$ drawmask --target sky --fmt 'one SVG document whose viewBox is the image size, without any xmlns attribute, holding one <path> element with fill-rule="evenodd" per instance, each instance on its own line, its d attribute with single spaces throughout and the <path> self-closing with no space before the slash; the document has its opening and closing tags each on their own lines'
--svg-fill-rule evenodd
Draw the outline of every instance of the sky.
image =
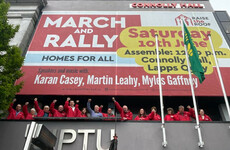
<svg viewBox="0 0 230 150">
<path fill-rule="evenodd" d="M 230 0 L 209 0 L 214 10 L 226 10 L 230 16 Z"/>
</svg>

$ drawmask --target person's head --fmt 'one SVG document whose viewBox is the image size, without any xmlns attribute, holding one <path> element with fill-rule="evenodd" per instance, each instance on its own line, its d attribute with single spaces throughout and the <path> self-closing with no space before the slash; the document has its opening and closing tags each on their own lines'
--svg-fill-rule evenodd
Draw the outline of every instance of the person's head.
<svg viewBox="0 0 230 150">
<path fill-rule="evenodd" d="M 63 105 L 59 105 L 58 110 L 60 112 L 62 112 L 64 109 Z"/>
<path fill-rule="evenodd" d="M 86 108 L 82 108 L 82 112 L 81 110 L 82 114 L 86 114 L 87 113 L 87 109 Z"/>
<path fill-rule="evenodd" d="M 96 105 L 94 107 L 94 112 L 97 113 L 99 112 L 99 107 L 100 106 Z"/>
<path fill-rule="evenodd" d="M 32 107 L 30 111 L 31 115 L 35 115 L 36 114 L 36 110 L 33 108 Z"/>
<path fill-rule="evenodd" d="M 16 111 L 21 111 L 21 104 L 18 104 L 16 107 Z"/>
<path fill-rule="evenodd" d="M 152 108 L 151 106 L 151 111 L 155 110 L 156 113 L 157 111 L 157 109 L 154 105 Z"/>
<path fill-rule="evenodd" d="M 123 110 L 124 112 L 128 112 L 128 108 L 125 104 L 123 107 Z"/>
<path fill-rule="evenodd" d="M 178 108 L 180 113 L 184 113 L 184 106 L 180 105 Z"/>
<path fill-rule="evenodd" d="M 69 103 L 71 107 L 74 107 L 75 103 L 73 100 L 70 100 L 70 103 Z"/>
<path fill-rule="evenodd" d="M 45 105 L 43 110 L 44 110 L 45 113 L 49 113 L 49 106 L 47 105 Z"/>
<path fill-rule="evenodd" d="M 107 112 L 108 114 L 112 114 L 112 109 L 110 108 L 108 108 Z"/>
<path fill-rule="evenodd" d="M 139 111 L 138 116 L 141 117 L 139 116 L 144 116 L 145 118 L 146 114 L 146 113 L 144 109 L 142 107 Z"/>
<path fill-rule="evenodd" d="M 174 112 L 173 108 L 169 108 L 168 107 L 167 112 L 169 115 L 173 115 L 174 113 Z"/>
<path fill-rule="evenodd" d="M 199 112 L 199 113 L 202 117 L 205 113 L 203 109 L 200 109 Z"/>
</svg>

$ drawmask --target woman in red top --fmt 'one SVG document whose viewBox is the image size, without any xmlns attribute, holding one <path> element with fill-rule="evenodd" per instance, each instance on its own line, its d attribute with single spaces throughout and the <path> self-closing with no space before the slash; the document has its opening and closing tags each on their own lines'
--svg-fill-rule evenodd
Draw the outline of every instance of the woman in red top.
<svg viewBox="0 0 230 150">
<path fill-rule="evenodd" d="M 145 110 L 142 108 L 141 108 L 138 114 L 134 120 L 141 120 L 139 121 L 144 120 L 149 120 L 149 118 L 146 114 Z"/>
<path fill-rule="evenodd" d="M 173 108 L 168 108 L 167 111 L 168 114 L 165 116 L 165 121 L 176 121 L 176 117 L 175 117 Z"/>
<path fill-rule="evenodd" d="M 199 116 L 198 116 L 200 121 L 212 121 L 212 119 L 207 115 L 205 113 L 203 109 L 200 109 L 199 112 Z"/>
<path fill-rule="evenodd" d="M 23 107 L 23 111 L 25 118 L 25 120 L 34 120 L 34 117 L 36 117 L 35 113 L 36 114 L 35 108 L 31 108 L 30 110 L 30 114 L 28 111 L 28 106 L 29 102 L 26 102 L 24 106 Z"/>
<path fill-rule="evenodd" d="M 82 111 L 79 110 L 79 104 L 78 106 L 79 100 L 77 100 L 76 103 L 75 107 L 77 114 L 76 112 L 78 118 L 79 117 L 88 117 L 87 114 L 87 109 L 86 108 L 82 108 Z"/>
</svg>

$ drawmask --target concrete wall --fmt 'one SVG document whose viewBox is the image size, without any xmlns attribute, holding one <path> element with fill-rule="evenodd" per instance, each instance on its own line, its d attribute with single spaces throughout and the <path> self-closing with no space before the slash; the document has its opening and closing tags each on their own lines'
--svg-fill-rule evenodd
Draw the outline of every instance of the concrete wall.
<svg viewBox="0 0 230 150">
<path fill-rule="evenodd" d="M 9 0 L 6 2 L 10 2 L 11 5 L 8 13 L 8 17 L 9 23 L 14 25 L 18 25 L 20 26 L 19 30 L 16 34 L 14 38 L 11 40 L 10 44 L 12 45 L 16 45 L 20 47 L 24 56 L 30 43 L 33 33 L 34 33 L 37 22 L 41 13 L 41 9 L 46 5 L 46 1 L 42 0 L 37 0 L 29 1 L 23 0 L 25 1 L 19 0 L 20 1 L 13 0 Z"/>
<path fill-rule="evenodd" d="M 161 123 L 157 122 L 118 122 L 117 124 L 118 146 L 118 150 L 176 150 L 198 150 L 200 149 L 197 144 L 198 142 L 198 137 L 197 132 L 194 127 L 195 123 L 181 123 L 183 122 L 175 123 L 177 122 L 166 123 L 166 131 L 168 146 L 165 148 L 162 147 L 162 140 Z M 60 131 L 64 129 L 69 129 L 73 130 L 77 133 L 77 137 L 73 143 L 67 144 L 63 144 L 62 147 L 63 150 L 82 150 L 84 134 L 79 133 L 79 129 L 88 129 L 95 130 L 95 133 L 88 134 L 88 140 L 87 142 L 88 150 L 96 150 L 97 133 L 98 135 L 97 129 L 101 129 L 101 145 L 103 149 L 107 149 L 109 145 L 110 137 L 110 130 L 115 127 L 113 122 L 105 122 L 95 121 L 91 122 L 81 121 L 42 121 L 38 122 L 43 124 L 52 131 L 57 130 L 58 143 L 60 138 Z M 205 145 L 203 150 L 229 150 L 230 144 L 230 132 L 229 127 L 230 123 L 211 122 L 213 123 L 201 123 L 201 130 L 203 138 Z M 25 121 L 0 121 L 0 149 L 16 150 L 22 149 L 25 140 L 24 137 L 26 126 L 29 122 Z M 64 139 L 71 138 L 71 135 L 65 134 Z M 54 149 L 57 150 L 58 146 Z"/>
</svg>

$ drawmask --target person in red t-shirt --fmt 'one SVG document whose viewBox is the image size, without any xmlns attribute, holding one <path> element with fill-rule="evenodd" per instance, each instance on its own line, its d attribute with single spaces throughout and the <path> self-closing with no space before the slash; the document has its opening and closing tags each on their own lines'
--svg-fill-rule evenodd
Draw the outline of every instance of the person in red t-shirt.
<svg viewBox="0 0 230 150">
<path fill-rule="evenodd" d="M 34 103 L 35 109 L 37 113 L 37 117 L 52 117 L 52 114 L 50 113 L 50 109 L 48 105 L 45 105 L 43 108 L 43 110 L 39 107 L 38 102 L 36 97 L 34 100 Z"/>
<path fill-rule="evenodd" d="M 112 113 L 112 109 L 110 108 L 107 109 L 107 113 L 102 113 L 103 105 L 101 105 L 99 109 L 99 112 L 101 112 L 104 118 L 105 117 L 114 117 L 116 116 Z"/>
<path fill-rule="evenodd" d="M 58 111 L 56 108 L 55 110 L 55 104 L 57 101 L 58 100 L 53 100 L 53 101 L 50 106 L 50 110 L 53 115 L 53 117 L 66 117 L 66 111 L 65 113 L 63 105 L 59 105 L 58 107 Z"/>
<path fill-rule="evenodd" d="M 140 121 L 145 120 L 149 120 L 149 116 L 147 116 L 145 110 L 142 108 L 140 109 L 138 114 L 134 120 L 139 120 Z"/>
<path fill-rule="evenodd" d="M 179 107 L 179 111 L 175 114 L 175 120 L 178 121 L 191 121 L 191 118 L 190 117 L 194 118 L 194 110 L 189 106 L 187 106 L 187 107 L 189 111 L 184 111 L 184 106 L 180 105 Z"/>
<path fill-rule="evenodd" d="M 124 104 L 122 108 L 119 103 L 116 101 L 114 97 L 112 97 L 112 99 L 114 102 L 117 109 L 120 114 L 121 118 L 121 120 L 132 120 L 133 116 L 132 112 L 130 111 L 126 105 L 125 106 Z"/>
<path fill-rule="evenodd" d="M 167 113 L 169 113 L 165 116 L 164 120 L 165 118 L 165 121 L 174 121 L 177 119 L 175 117 L 173 108 L 167 108 Z"/>
<path fill-rule="evenodd" d="M 149 119 L 149 120 L 153 120 L 160 121 L 161 119 L 160 115 L 157 114 L 157 109 L 154 105 L 151 109 L 151 113 L 148 115 Z"/>
<path fill-rule="evenodd" d="M 13 109 L 13 106 L 16 101 L 16 99 L 13 99 L 13 102 L 11 103 L 9 108 L 8 109 L 9 114 L 7 118 L 9 120 L 23 120 L 24 119 L 24 115 L 22 111 L 21 110 L 21 104 L 17 104 L 16 109 Z"/>
<path fill-rule="evenodd" d="M 25 120 L 34 120 L 34 117 L 36 117 L 36 112 L 35 108 L 31 108 L 30 110 L 30 114 L 28 111 L 28 106 L 29 102 L 26 102 L 24 106 L 23 107 L 23 111 L 25 118 Z"/>
<path fill-rule="evenodd" d="M 85 107 L 81 109 L 83 110 L 80 111 L 78 103 L 79 103 L 79 100 L 77 100 L 76 103 L 75 108 L 77 112 L 76 116 L 77 114 L 77 117 L 88 117 L 87 113 L 87 109 Z"/>
<path fill-rule="evenodd" d="M 207 115 L 205 113 L 203 109 L 200 109 L 199 112 L 199 116 L 198 116 L 200 121 L 212 121 L 212 119 Z"/>
</svg>

